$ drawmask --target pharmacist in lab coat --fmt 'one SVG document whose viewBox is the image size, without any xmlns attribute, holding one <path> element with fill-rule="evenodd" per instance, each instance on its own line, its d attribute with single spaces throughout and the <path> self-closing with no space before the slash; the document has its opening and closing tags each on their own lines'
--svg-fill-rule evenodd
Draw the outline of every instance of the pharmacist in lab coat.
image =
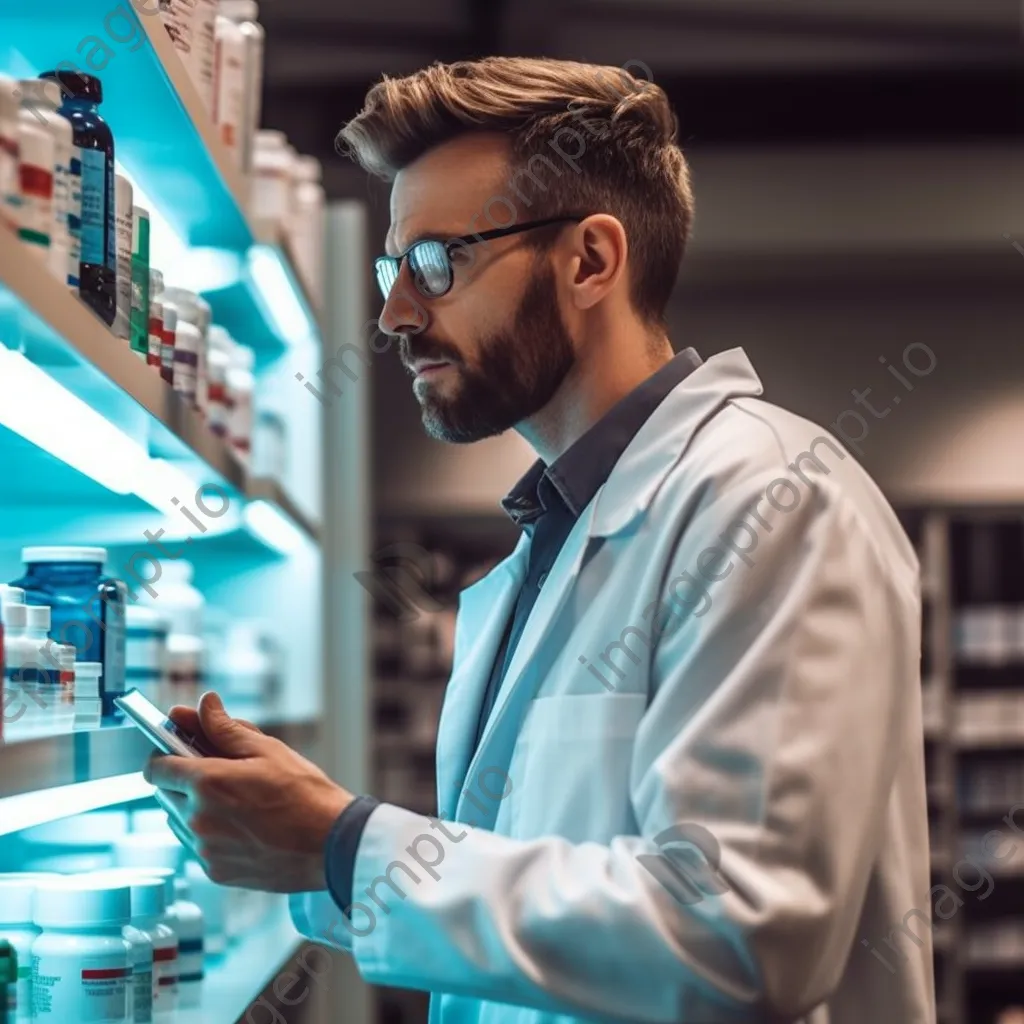
<svg viewBox="0 0 1024 1024">
<path fill-rule="evenodd" d="M 572 1020 L 705 1024 L 776 1021 L 816 1024 L 933 1024 L 928 845 L 919 680 L 919 564 L 888 503 L 848 451 L 822 428 L 765 400 L 759 376 L 741 348 L 702 356 L 685 341 L 674 355 L 662 320 L 690 228 L 693 200 L 665 94 L 638 74 L 547 60 L 497 59 L 431 69 L 377 86 L 342 138 L 365 168 L 393 177 L 387 253 L 375 266 L 385 301 L 380 323 L 399 343 L 428 432 L 461 444 L 514 429 L 536 449 L 537 462 L 502 503 L 521 531 L 512 555 L 460 595 L 453 668 L 438 728 L 436 819 L 347 790 L 276 740 L 227 715 L 215 694 L 174 716 L 185 728 L 202 729 L 224 759 L 153 758 L 146 773 L 161 789 L 175 829 L 218 882 L 292 893 L 294 921 L 309 936 L 350 952 L 368 982 L 430 990 L 434 1024 L 566 1024 Z"/>
</svg>

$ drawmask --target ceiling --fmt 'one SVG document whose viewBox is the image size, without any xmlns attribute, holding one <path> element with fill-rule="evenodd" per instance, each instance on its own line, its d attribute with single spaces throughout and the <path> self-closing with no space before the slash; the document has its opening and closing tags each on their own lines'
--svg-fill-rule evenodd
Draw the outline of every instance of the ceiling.
<svg viewBox="0 0 1024 1024">
<path fill-rule="evenodd" d="M 1020 138 L 1024 133 L 1024 16 L 1019 0 L 429 0 L 260 0 L 261 19 L 267 30 L 265 124 L 286 129 L 296 145 L 329 161 L 337 128 L 360 108 L 366 89 L 384 73 L 401 76 L 429 63 L 494 53 L 548 55 L 617 65 L 641 60 L 674 100 L 687 146 L 840 140 L 947 141 L 969 138 Z"/>
</svg>

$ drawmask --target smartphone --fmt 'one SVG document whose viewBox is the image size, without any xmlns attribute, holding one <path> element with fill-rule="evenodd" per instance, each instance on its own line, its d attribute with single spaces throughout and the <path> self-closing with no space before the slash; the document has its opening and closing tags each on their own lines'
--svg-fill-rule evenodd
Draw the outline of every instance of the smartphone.
<svg viewBox="0 0 1024 1024">
<path fill-rule="evenodd" d="M 114 704 L 141 730 L 157 749 L 166 754 L 185 757 L 199 757 L 218 756 L 204 742 L 179 727 L 137 689 L 133 688 L 122 696 L 114 697 Z"/>
</svg>

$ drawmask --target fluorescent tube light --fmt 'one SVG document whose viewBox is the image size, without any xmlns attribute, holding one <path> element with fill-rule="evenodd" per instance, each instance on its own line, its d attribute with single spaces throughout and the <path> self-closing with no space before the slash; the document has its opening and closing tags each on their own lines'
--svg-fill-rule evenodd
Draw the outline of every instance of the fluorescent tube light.
<svg viewBox="0 0 1024 1024">
<path fill-rule="evenodd" d="M 299 345 L 311 340 L 316 335 L 313 324 L 277 249 L 266 244 L 256 244 L 250 248 L 247 257 L 248 269 L 258 299 L 265 308 L 281 339 L 288 345 Z"/>
<path fill-rule="evenodd" d="M 0 799 L 0 835 L 8 834 L 83 812 L 149 797 L 155 792 L 154 787 L 145 782 L 142 773 L 138 772 L 36 791 Z"/>
<path fill-rule="evenodd" d="M 258 499 L 245 505 L 244 515 L 246 526 L 261 541 L 281 554 L 288 555 L 298 552 L 306 545 L 306 538 L 302 531 L 275 506 L 262 499 Z"/>
</svg>

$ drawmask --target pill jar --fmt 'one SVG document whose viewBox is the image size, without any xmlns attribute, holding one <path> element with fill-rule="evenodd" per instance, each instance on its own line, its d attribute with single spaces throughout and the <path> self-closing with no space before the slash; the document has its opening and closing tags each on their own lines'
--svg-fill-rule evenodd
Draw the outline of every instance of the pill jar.
<svg viewBox="0 0 1024 1024">
<path fill-rule="evenodd" d="M 165 694 L 167 670 L 167 643 L 169 624 L 165 616 L 152 607 L 140 604 L 129 604 L 126 609 L 126 686 L 138 688 L 152 702 L 161 705 Z"/>
<path fill-rule="evenodd" d="M 153 1021 L 159 1024 L 169 1024 L 173 1021 L 179 1006 L 179 938 L 174 919 L 169 912 L 174 902 L 174 873 L 173 869 L 122 867 L 117 869 L 118 877 L 129 883 L 136 880 L 159 882 L 163 903 L 163 909 L 147 918 L 144 930 L 153 942 Z"/>
<path fill-rule="evenodd" d="M 149 344 L 150 282 L 150 217 L 148 209 L 135 205 L 132 210 L 131 301 L 131 349 L 140 360 L 148 361 Z"/>
<path fill-rule="evenodd" d="M 242 148 L 245 116 L 246 84 L 245 76 L 246 38 L 240 26 L 231 19 L 218 15 L 215 24 L 216 52 L 216 65 L 213 118 L 219 140 L 223 144 L 232 163 L 241 170 L 243 157 Z"/>
<path fill-rule="evenodd" d="M 74 730 L 100 729 L 102 714 L 101 686 L 102 666 L 99 662 L 84 662 L 78 661 L 75 668 L 74 717 Z"/>
<path fill-rule="evenodd" d="M 41 881 L 36 889 L 34 901 L 34 919 L 41 932 L 32 945 L 32 1011 L 34 1020 L 62 1024 L 72 1021 L 88 1021 L 92 1024 L 123 1024 L 127 1010 L 127 985 L 131 973 L 130 948 L 122 933 L 131 918 L 131 896 L 129 887 L 85 879 L 53 879 Z"/>
<path fill-rule="evenodd" d="M 207 420 L 210 430 L 219 437 L 227 437 L 229 417 L 229 406 L 227 400 L 227 376 L 230 365 L 230 351 L 233 343 L 226 329 L 214 323 L 209 330 L 207 362 Z"/>
<path fill-rule="evenodd" d="M 242 344 L 235 344 L 231 354 L 231 364 L 227 377 L 227 383 L 231 407 L 228 428 L 229 441 L 233 450 L 242 462 L 248 463 L 251 450 L 254 416 L 254 404 L 255 378 L 253 373 L 254 361 L 254 353 L 252 349 Z"/>
<path fill-rule="evenodd" d="M 113 329 L 115 336 L 129 342 L 131 333 L 132 284 L 132 253 L 133 233 L 132 212 L 134 204 L 134 191 L 130 182 L 123 175 L 115 174 L 116 271 L 116 308 Z"/>
<path fill-rule="evenodd" d="M 101 81 L 94 76 L 71 70 L 45 71 L 39 78 L 58 80 L 64 97 L 60 111 L 72 124 L 74 145 L 82 151 L 82 199 L 80 293 L 83 299 L 108 326 L 114 323 L 116 308 L 116 232 L 115 151 L 113 134 L 98 110 L 103 98 Z"/>
<path fill-rule="evenodd" d="M 36 116 L 34 109 L 23 102 L 18 117 L 19 173 L 20 194 L 18 235 L 24 246 L 45 264 L 49 264 L 49 253 L 54 223 L 53 202 L 55 156 L 54 138 L 44 122 Z"/>
<path fill-rule="evenodd" d="M 151 267 L 149 283 L 149 311 L 147 364 L 159 372 L 162 362 L 162 354 L 164 323 L 164 314 L 162 296 L 164 281 L 162 271 Z"/>
<path fill-rule="evenodd" d="M 8 1003 L 13 1002 L 13 1012 L 9 1012 L 9 1018 L 12 1024 L 27 1024 L 31 1019 L 31 946 L 41 932 L 33 920 L 33 898 L 36 884 L 53 876 L 41 873 L 0 873 L 0 940 L 6 940 L 13 948 L 17 956 L 17 967 L 14 979 L 16 984 L 13 993 L 8 993 Z"/>
<path fill-rule="evenodd" d="M 28 603 L 52 606 L 51 636 L 58 642 L 73 644 L 81 661 L 99 662 L 103 665 L 101 694 L 104 717 L 122 718 L 121 713 L 113 706 L 113 699 L 125 692 L 125 609 L 127 589 L 124 583 L 102 573 L 107 550 L 97 547 L 25 547 L 21 554 L 27 568 L 26 574 L 12 584 L 25 590 Z"/>
<path fill-rule="evenodd" d="M 0 75 L 0 226 L 17 233 L 19 225 L 20 186 L 19 181 L 19 144 L 18 133 L 19 111 L 18 86 L 14 80 Z"/>
<path fill-rule="evenodd" d="M 237 23 L 245 41 L 244 68 L 244 109 L 242 135 L 242 171 L 247 176 L 251 174 L 255 136 L 260 124 L 262 91 L 265 33 L 258 21 L 259 9 L 255 0 L 221 0 L 219 14 Z"/>
<path fill-rule="evenodd" d="M 226 919 L 228 889 L 212 881 L 197 861 L 190 859 L 185 863 L 185 876 L 189 884 L 189 898 L 202 910 L 204 926 L 204 953 L 210 957 L 219 957 L 225 953 L 227 946 Z"/>
<path fill-rule="evenodd" d="M 198 1007 L 201 1003 L 202 990 L 205 973 L 205 920 L 203 910 L 191 897 L 189 881 L 179 875 L 174 879 L 175 902 L 169 909 L 169 916 L 173 920 L 179 941 L 179 1004 L 182 1009 Z"/>
<path fill-rule="evenodd" d="M 51 272 L 62 284 L 67 282 L 70 241 L 69 224 L 72 154 L 75 149 L 71 122 L 58 112 L 63 100 L 59 83 L 30 78 L 21 82 L 22 104 L 50 133 L 54 146 L 52 214 L 49 255 Z"/>
<path fill-rule="evenodd" d="M 194 362 L 194 403 L 201 413 L 206 414 L 207 395 L 206 393 L 208 333 L 212 322 L 212 314 L 210 305 L 197 294 L 187 289 L 175 287 L 166 287 L 164 293 L 163 300 L 165 308 L 173 307 L 177 314 L 177 321 L 179 328 L 183 320 L 193 325 L 199 331 L 199 338 L 195 345 L 196 358 Z"/>
<path fill-rule="evenodd" d="M 192 324 L 179 318 L 175 335 L 173 375 L 173 390 L 191 404 L 195 404 L 197 396 L 198 365 L 201 336 L 198 329 Z"/>
</svg>

